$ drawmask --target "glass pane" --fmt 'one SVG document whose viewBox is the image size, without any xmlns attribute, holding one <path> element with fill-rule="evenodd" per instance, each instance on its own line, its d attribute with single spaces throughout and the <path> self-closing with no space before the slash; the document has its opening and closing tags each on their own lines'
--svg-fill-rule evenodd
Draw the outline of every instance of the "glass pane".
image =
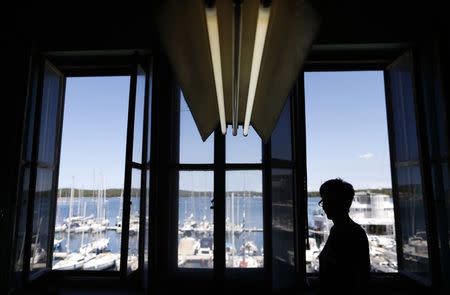
<svg viewBox="0 0 450 295">
<path fill-rule="evenodd" d="M 47 254 L 48 254 L 50 238 L 49 231 L 51 203 L 53 173 L 53 169 L 42 169 L 37 169 L 36 185 L 36 189 L 34 201 L 33 221 L 30 260 L 30 270 L 33 271 L 45 268 L 47 267 Z"/>
<path fill-rule="evenodd" d="M 445 201 L 446 205 L 447 219 L 448 242 L 449 242 L 448 248 L 449 254 L 450 252 L 450 181 L 449 166 L 449 162 L 442 164 L 442 170 L 444 185 Z"/>
<path fill-rule="evenodd" d="M 128 252 L 127 265 L 128 271 L 133 271 L 138 269 L 139 242 L 139 238 L 140 230 L 139 232 L 140 216 L 141 177 L 142 171 L 139 169 L 132 169 L 131 194 L 130 222 L 129 229 L 129 235 Z"/>
<path fill-rule="evenodd" d="M 390 101 L 392 105 L 394 134 L 395 134 L 396 161 L 418 160 L 418 150 L 416 124 L 415 107 L 413 77 L 412 59 L 410 54 L 406 54 L 398 60 L 394 67 L 393 67 L 387 71 L 387 75 L 390 85 L 389 89 L 390 93 Z"/>
<path fill-rule="evenodd" d="M 57 202 L 53 264 L 53 270 L 117 270 L 120 264 L 119 259 L 121 245 L 123 192 L 125 161 L 126 135 L 130 77 L 87 77 L 67 78 L 66 87 L 59 179 L 58 185 L 59 191 Z"/>
<path fill-rule="evenodd" d="M 213 268 L 214 252 L 214 220 L 213 211 L 211 207 L 213 198 L 214 184 L 214 173 L 211 171 L 179 171 L 179 178 L 178 229 L 178 268 Z"/>
<path fill-rule="evenodd" d="M 422 79 L 421 88 L 424 97 L 423 101 L 424 107 L 423 111 L 424 111 L 426 118 L 424 121 L 427 129 L 427 139 L 430 158 L 434 159 L 439 158 L 444 158 L 448 156 L 448 144 L 447 140 L 450 130 L 448 130 L 446 119 L 446 97 L 444 96 L 442 76 L 437 73 L 439 65 L 435 65 L 435 61 L 429 56 L 422 54 L 420 68 L 419 79 Z"/>
<path fill-rule="evenodd" d="M 421 174 L 419 166 L 403 167 L 397 168 L 398 194 L 398 199 L 400 211 L 403 253 L 402 261 L 404 271 L 416 273 L 425 276 L 429 276 L 429 261 L 425 217 L 424 198 L 422 191 Z"/>
<path fill-rule="evenodd" d="M 151 154 L 152 134 L 152 105 L 153 101 L 152 96 L 153 91 L 152 90 L 152 76 L 151 74 L 148 81 L 149 83 L 149 92 L 148 112 L 148 126 L 147 133 L 148 131 L 148 136 L 147 157 L 147 161 L 150 162 L 151 160 Z"/>
<path fill-rule="evenodd" d="M 291 98 L 289 97 L 286 101 L 284 108 L 279 118 L 276 126 L 271 136 L 271 143 L 272 159 L 277 160 L 292 161 L 292 143 L 291 136 L 292 138 L 291 129 Z"/>
<path fill-rule="evenodd" d="M 136 90 L 135 120 L 134 121 L 134 130 L 133 153 L 133 162 L 142 163 L 142 153 L 143 133 L 144 113 L 145 91 L 145 82 L 146 76 L 144 70 L 140 67 L 138 67 L 137 75 Z"/>
<path fill-rule="evenodd" d="M 24 249 L 25 245 L 26 223 L 27 219 L 27 213 L 29 196 L 30 174 L 30 168 L 23 168 L 22 174 L 22 185 L 20 197 L 19 212 L 19 217 L 17 221 L 17 239 L 15 258 L 15 263 L 14 272 L 21 272 L 23 269 Z"/>
<path fill-rule="evenodd" d="M 371 270 L 375 272 L 397 272 L 394 210 L 393 206 L 388 135 L 384 87 L 383 71 L 360 72 L 313 72 L 305 73 L 305 99 L 307 148 L 308 198 L 308 223 L 309 233 L 307 243 L 306 259 L 308 272 L 315 272 L 319 270 L 318 256 L 327 241 L 333 223 L 318 204 L 320 200 L 319 191 L 321 184 L 330 179 L 341 178 L 353 185 L 356 192 L 349 213 L 350 217 L 364 229 L 368 237 L 371 263 Z"/>
<path fill-rule="evenodd" d="M 214 159 L 214 138 L 213 133 L 204 143 L 202 140 L 191 113 L 182 93 L 181 92 L 180 99 L 180 142 L 179 146 L 180 150 L 180 163 L 213 163 Z"/>
<path fill-rule="evenodd" d="M 45 68 L 42 97 L 42 103 L 41 116 L 40 129 L 39 146 L 38 161 L 54 165 L 55 152 L 56 136 L 59 127 L 56 124 L 61 95 L 61 77 L 47 64 Z"/>
<path fill-rule="evenodd" d="M 273 279 L 274 287 L 278 289 L 292 287 L 297 279 L 295 273 L 295 240 L 294 203 L 293 184 L 294 182 L 292 169 L 272 169 L 272 236 L 273 268 Z"/>
<path fill-rule="evenodd" d="M 31 89 L 32 93 L 31 97 L 28 101 L 29 105 L 27 107 L 27 114 L 25 123 L 24 138 L 22 154 L 23 160 L 27 161 L 31 161 L 32 156 L 33 144 L 34 131 L 36 111 L 36 102 L 38 78 L 37 76 L 39 75 L 38 71 L 34 71 L 33 76 L 31 79 L 32 83 Z"/>
<path fill-rule="evenodd" d="M 145 203 L 145 214 L 146 214 L 145 218 L 145 222 L 144 251 L 144 268 L 148 268 L 149 250 L 149 240 L 150 212 L 150 179 L 151 175 L 150 170 L 147 170 L 147 174 L 146 179 L 147 180 L 145 198 L 146 198 Z"/>
<path fill-rule="evenodd" d="M 263 212 L 262 179 L 262 171 L 254 170 L 256 171 L 226 171 L 226 178 L 226 246 L 225 260 L 227 268 L 262 268 L 264 265 Z"/>
<path fill-rule="evenodd" d="M 243 136 L 243 132 L 242 129 L 238 129 L 238 134 L 235 136 L 232 135 L 232 127 L 228 126 L 226 137 L 226 163 L 262 163 L 262 142 L 259 136 L 250 125 L 248 136 L 247 137 Z"/>
</svg>

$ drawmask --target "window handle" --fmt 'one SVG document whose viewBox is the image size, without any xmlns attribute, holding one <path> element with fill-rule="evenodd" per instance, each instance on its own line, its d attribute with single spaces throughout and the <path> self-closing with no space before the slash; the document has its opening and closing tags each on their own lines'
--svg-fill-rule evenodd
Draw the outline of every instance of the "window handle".
<svg viewBox="0 0 450 295">
<path fill-rule="evenodd" d="M 211 199 L 211 204 L 210 209 L 214 209 L 214 198 Z"/>
</svg>

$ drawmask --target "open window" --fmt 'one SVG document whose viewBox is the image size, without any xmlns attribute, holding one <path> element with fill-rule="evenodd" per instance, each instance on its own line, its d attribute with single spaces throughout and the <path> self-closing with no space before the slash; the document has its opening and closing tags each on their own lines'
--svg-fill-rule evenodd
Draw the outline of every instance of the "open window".
<svg viewBox="0 0 450 295">
<path fill-rule="evenodd" d="M 304 140 L 307 173 L 308 179 L 304 194 L 307 201 L 308 215 L 305 261 L 310 278 L 314 278 L 314 271 L 318 271 L 318 264 L 313 263 L 325 239 L 318 239 L 329 227 L 326 216 L 318 205 L 317 191 L 321 183 L 331 178 L 342 177 L 354 185 L 357 192 L 350 213 L 360 225 L 361 217 L 370 217 L 363 226 L 369 238 L 372 272 L 383 272 L 383 278 L 395 277 L 385 273 L 396 272 L 427 285 L 437 278 L 439 264 L 437 260 L 437 235 L 435 222 L 439 218 L 445 220 L 445 213 L 435 219 L 436 206 L 433 194 L 444 196 L 446 165 L 444 144 L 438 140 L 446 136 L 426 137 L 427 133 L 442 132 L 424 124 L 436 124 L 435 120 L 441 120 L 443 110 L 436 111 L 436 105 L 442 104 L 440 93 L 431 93 L 439 89 L 439 81 L 427 81 L 414 62 L 423 61 L 420 70 L 429 70 L 422 54 L 420 59 L 413 58 L 412 51 L 400 47 L 383 53 L 383 59 L 373 59 L 369 49 L 354 61 L 341 60 L 332 53 L 321 53 L 326 57 L 320 61 L 320 54 L 312 57 L 310 64 L 306 67 L 305 78 L 299 80 L 305 84 L 305 116 L 306 130 Z M 355 181 L 347 172 L 363 166 L 353 161 L 359 160 L 366 164 L 370 161 L 379 161 L 384 154 L 385 161 L 376 167 L 358 173 L 358 177 L 368 176 L 367 172 L 379 171 L 371 179 L 385 175 L 385 181 L 361 192 L 363 181 Z M 375 75 L 376 89 L 360 79 L 368 75 Z M 348 158 L 348 152 L 368 145 L 378 152 L 367 149 L 352 154 L 353 160 Z M 374 216 L 366 216 L 381 213 L 387 217 L 375 224 Z M 346 81 L 336 77 L 348 75 L 356 74 Z M 352 93 L 362 88 L 362 92 L 352 99 Z M 343 89 L 347 93 L 340 98 L 338 89 Z M 376 141 L 380 134 L 380 129 L 384 132 L 381 140 Z M 335 170 L 335 164 L 342 168 L 341 172 Z M 326 149 L 333 152 L 327 158 Z M 336 175 L 327 175 L 331 170 Z M 345 131 L 350 138 L 345 139 Z M 352 123 L 343 126 L 346 121 Z M 358 112 L 350 113 L 359 108 Z M 374 278 L 381 277 L 374 274 Z"/>
<path fill-rule="evenodd" d="M 262 141 L 252 128 L 246 138 L 241 135 L 235 137 L 231 135 L 231 128 L 225 137 L 216 132 L 203 143 L 182 92 L 180 90 L 180 95 L 176 97 L 178 108 L 177 116 L 180 120 L 175 127 L 178 142 L 174 142 L 177 152 L 175 156 L 173 176 L 177 185 L 177 201 L 173 205 L 177 211 L 176 230 L 176 244 L 173 248 L 177 258 L 174 270 L 178 277 L 189 278 L 186 285 L 210 282 L 219 277 L 227 278 L 230 282 L 235 279 L 244 280 L 249 277 L 263 279 L 263 273 L 267 271 L 264 250 L 266 244 L 263 173 L 264 165 Z"/>
<path fill-rule="evenodd" d="M 96 271 L 97 275 L 112 271 L 113 276 L 125 278 L 130 274 L 140 273 L 142 281 L 146 282 L 148 265 L 150 185 L 151 98 L 151 62 L 147 56 L 125 52 L 116 56 L 90 53 L 86 55 L 51 53 L 35 57 L 38 61 L 33 66 L 22 157 L 20 203 L 18 215 L 19 224 L 15 256 L 15 269 L 19 278 L 33 279 L 53 269 L 63 276 L 66 271 L 71 271 L 72 276 L 84 271 Z"/>
<path fill-rule="evenodd" d="M 340 178 L 352 184 L 355 190 L 355 195 L 348 215 L 364 229 L 368 238 L 372 273 L 397 273 L 397 252 L 395 234 L 394 204 L 393 204 L 388 133 L 383 71 L 318 71 L 305 73 L 306 154 L 307 158 L 308 186 L 308 235 L 306 255 L 307 272 L 314 273 L 319 271 L 319 254 L 326 243 L 333 224 L 320 205 L 319 187 L 329 179 Z"/>
<path fill-rule="evenodd" d="M 391 160 L 394 200 L 396 204 L 396 216 L 397 224 L 396 233 L 398 246 L 397 251 L 399 259 L 399 271 L 427 283 L 431 283 L 431 268 L 429 253 L 429 240 L 427 208 L 427 200 L 431 197 L 426 195 L 423 177 L 423 159 L 421 155 L 421 150 L 419 132 L 419 126 L 417 118 L 418 110 L 418 101 L 415 83 L 415 76 L 412 53 L 408 51 L 392 63 L 385 71 L 385 77 L 387 93 L 387 103 L 389 118 L 390 141 L 392 162 Z"/>
</svg>

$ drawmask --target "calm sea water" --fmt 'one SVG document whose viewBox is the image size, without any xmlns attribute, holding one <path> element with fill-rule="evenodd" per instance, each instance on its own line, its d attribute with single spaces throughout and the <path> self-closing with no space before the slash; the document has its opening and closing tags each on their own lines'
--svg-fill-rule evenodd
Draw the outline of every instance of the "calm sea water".
<svg viewBox="0 0 450 295">
<path fill-rule="evenodd" d="M 234 198 L 234 216 L 236 224 L 245 224 L 245 227 L 250 228 L 263 229 L 262 202 L 262 198 L 258 196 L 248 197 L 238 196 Z M 71 233 L 69 238 L 68 233 L 55 233 L 55 239 L 64 239 L 61 244 L 61 251 L 69 251 L 74 252 L 79 250 L 82 240 L 87 243 L 101 237 L 105 237 L 109 238 L 109 251 L 116 253 L 120 253 L 120 249 L 121 233 L 118 233 L 114 230 L 107 230 L 106 232 L 98 234 L 91 234 Z M 179 224 L 181 224 L 192 214 L 194 219 L 198 223 L 205 219 L 209 222 L 213 223 L 213 210 L 210 209 L 211 203 L 211 197 L 207 196 L 198 196 L 194 197 L 186 196 L 179 197 Z M 107 197 L 105 203 L 104 208 L 100 205 L 100 214 L 105 216 L 109 221 L 110 225 L 114 225 L 121 220 L 122 212 L 122 198 L 118 197 Z M 86 197 L 79 200 L 76 197 L 72 204 L 72 216 L 85 215 L 90 215 L 97 216 L 98 206 L 97 198 Z M 260 250 L 263 246 L 263 232 L 250 232 L 242 235 L 235 240 L 235 247 L 238 248 L 242 244 L 244 239 L 253 241 Z M 56 225 L 61 224 L 65 218 L 69 217 L 69 198 L 58 198 Z M 317 204 L 321 197 L 313 197 L 308 199 L 308 220 L 312 220 L 313 211 L 319 208 Z M 129 245 L 130 253 L 137 254 L 138 235 L 131 235 Z M 132 215 L 138 216 L 139 208 L 138 198 L 132 198 Z M 231 197 L 227 197 L 226 202 L 226 216 L 231 223 Z M 70 249 L 67 249 L 67 242 L 70 237 Z M 231 242 L 231 237 L 227 237 L 227 242 Z M 84 215 L 84 207 L 86 211 Z"/>
<path fill-rule="evenodd" d="M 92 241 L 100 237 L 104 237 L 109 238 L 109 250 L 114 253 L 120 253 L 121 232 L 119 233 L 114 230 L 107 230 L 106 232 L 100 233 L 85 233 L 84 235 L 80 233 L 70 233 L 70 237 L 67 233 L 55 233 L 55 239 L 64 239 L 61 244 L 61 251 L 77 252 L 81 245 L 82 239 L 84 244 Z M 114 226 L 122 217 L 122 197 L 108 197 L 105 202 L 105 206 L 100 206 L 100 216 L 104 215 L 109 221 L 109 225 Z M 72 204 L 72 216 L 89 215 L 97 216 L 97 204 L 102 202 L 97 202 L 97 199 L 92 197 L 85 197 L 80 200 L 76 197 Z M 56 224 L 62 224 L 64 219 L 68 217 L 70 204 L 69 198 L 58 198 Z M 131 235 L 129 242 L 129 254 L 137 254 L 138 239 L 138 235 Z M 138 215 L 139 209 L 139 205 L 138 198 L 132 198 L 132 215 Z M 70 239 L 69 245 L 70 249 L 67 249 L 67 243 Z M 84 208 L 86 208 L 86 214 L 84 214 Z"/>
</svg>

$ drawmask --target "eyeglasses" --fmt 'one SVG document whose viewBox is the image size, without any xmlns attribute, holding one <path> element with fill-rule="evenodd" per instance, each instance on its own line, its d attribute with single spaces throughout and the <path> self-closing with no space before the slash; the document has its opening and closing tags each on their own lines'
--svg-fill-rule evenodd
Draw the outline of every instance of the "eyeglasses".
<svg viewBox="0 0 450 295">
<path fill-rule="evenodd" d="M 321 199 L 318 203 L 319 208 L 320 207 L 323 207 L 323 200 Z"/>
</svg>

